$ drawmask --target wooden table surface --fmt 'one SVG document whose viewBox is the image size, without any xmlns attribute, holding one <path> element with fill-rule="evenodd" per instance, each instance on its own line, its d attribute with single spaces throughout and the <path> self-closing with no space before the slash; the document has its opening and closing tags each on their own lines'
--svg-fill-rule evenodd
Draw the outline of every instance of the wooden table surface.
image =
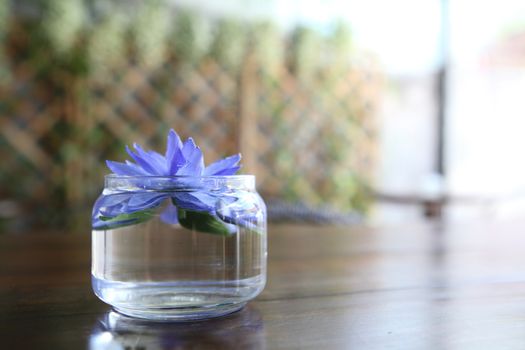
<svg viewBox="0 0 525 350">
<path fill-rule="evenodd" d="M 312 349 L 525 349 L 525 222 L 479 222 L 467 224 L 433 223 L 380 228 L 274 225 L 269 228 L 269 280 L 265 291 L 242 311 L 220 319 L 184 324 L 166 324 L 137 321 L 116 315 L 92 294 L 90 284 L 90 238 L 88 234 L 37 234 L 0 236 L 0 349 L 124 349 L 128 350 L 201 348 Z"/>
</svg>

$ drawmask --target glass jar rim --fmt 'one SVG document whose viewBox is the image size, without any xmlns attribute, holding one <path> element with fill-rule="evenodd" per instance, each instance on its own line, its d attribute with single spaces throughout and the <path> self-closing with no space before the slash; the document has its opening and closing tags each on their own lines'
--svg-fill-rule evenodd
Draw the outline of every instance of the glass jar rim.
<svg viewBox="0 0 525 350">
<path fill-rule="evenodd" d="M 176 175 L 170 176 L 148 175 L 123 175 L 109 174 L 105 176 L 105 189 L 132 191 L 145 190 L 190 190 L 194 187 L 199 188 L 203 186 L 211 190 L 224 188 L 250 190 L 255 190 L 255 175 L 222 175 L 200 176 L 186 176 Z"/>
</svg>

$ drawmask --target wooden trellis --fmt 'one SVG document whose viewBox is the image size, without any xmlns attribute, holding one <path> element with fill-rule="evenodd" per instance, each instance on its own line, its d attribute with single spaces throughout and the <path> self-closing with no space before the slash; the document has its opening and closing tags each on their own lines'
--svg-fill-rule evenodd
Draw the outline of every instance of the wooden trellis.
<svg viewBox="0 0 525 350">
<path fill-rule="evenodd" d="M 2 160 L 0 175 L 0 200 L 15 201 L 22 209 L 20 219 L 29 225 L 59 226 L 72 221 L 88 225 L 90 207 L 101 189 L 106 159 L 125 160 L 124 145 L 137 142 L 149 148 L 163 149 L 167 129 L 174 128 L 184 137 L 192 136 L 203 149 L 207 162 L 232 153 L 243 152 L 244 172 L 257 175 L 260 193 L 268 197 L 303 202 L 309 204 L 330 203 L 341 209 L 356 208 L 362 211 L 367 206 L 362 194 L 373 178 L 376 150 L 374 110 L 380 86 L 379 76 L 370 65 L 356 64 L 336 73 L 320 70 L 315 81 L 306 83 L 297 78 L 285 66 L 276 74 L 268 74 L 253 58 L 246 59 L 237 73 L 226 69 L 209 57 L 194 66 L 184 65 L 170 58 L 152 71 L 130 61 L 101 75 L 76 75 L 66 70 L 55 69 L 51 74 L 44 75 L 34 67 L 29 54 L 25 54 L 15 43 L 10 62 L 12 75 L 10 82 L 0 86 L 0 156 Z"/>
</svg>

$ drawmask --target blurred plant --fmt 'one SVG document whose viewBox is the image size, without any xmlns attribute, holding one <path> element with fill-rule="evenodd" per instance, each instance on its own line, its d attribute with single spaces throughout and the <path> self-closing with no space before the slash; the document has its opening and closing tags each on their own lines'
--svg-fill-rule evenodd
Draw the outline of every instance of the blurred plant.
<svg viewBox="0 0 525 350">
<path fill-rule="evenodd" d="M 7 25 L 9 13 L 9 4 L 8 0 L 0 0 L 0 39 L 2 39 L 2 43 L 5 36 L 5 32 L 7 28 Z"/>
<path fill-rule="evenodd" d="M 9 65 L 9 61 L 6 56 L 4 50 L 0 49 L 0 86 L 6 84 L 10 81 L 11 77 Z"/>
<path fill-rule="evenodd" d="M 90 71 L 96 76 L 100 78 L 109 78 L 108 71 L 116 67 L 120 66 L 126 62 L 126 37 L 128 26 L 126 17 L 117 12 L 108 14 L 104 17 L 100 23 L 95 24 L 94 28 L 91 35 L 88 46 Z"/>
<path fill-rule="evenodd" d="M 215 36 L 211 52 L 213 58 L 214 58 L 226 68 L 232 71 L 238 70 L 244 58 L 246 41 L 246 30 L 241 23 L 236 20 L 230 19 L 223 19 L 217 24 Z"/>
<path fill-rule="evenodd" d="M 347 68 L 351 56 L 352 46 L 352 35 L 350 27 L 347 22 L 341 21 L 336 21 L 333 32 L 331 36 L 327 42 L 328 46 L 327 51 L 330 55 L 329 65 L 336 66 L 340 68 Z"/>
<path fill-rule="evenodd" d="M 83 0 L 48 0 L 44 2 L 44 16 L 42 20 L 42 28 L 50 43 L 52 48 L 57 52 L 62 54 L 70 51 L 76 43 L 85 24 L 86 20 L 86 11 Z"/>
<path fill-rule="evenodd" d="M 291 67 L 296 76 L 302 81 L 306 83 L 312 82 L 320 66 L 321 60 L 322 46 L 322 42 L 319 34 L 312 29 L 302 26 L 297 27 L 292 36 L 291 51 Z"/>
<path fill-rule="evenodd" d="M 4 84 L 8 82 L 10 77 L 10 71 L 8 66 L 8 62 L 5 51 L 5 45 L 4 45 L 7 35 L 6 33 L 8 28 L 9 10 L 10 10 L 8 0 L 0 0 L 0 84 Z"/>
<path fill-rule="evenodd" d="M 284 40 L 278 27 L 272 22 L 265 21 L 254 25 L 253 28 L 251 41 L 252 49 L 261 69 L 272 76 L 275 76 L 284 63 Z"/>
<path fill-rule="evenodd" d="M 208 53 L 212 39 L 211 25 L 208 19 L 188 10 L 181 10 L 177 15 L 175 20 L 173 33 L 170 38 L 170 45 L 177 58 L 186 63 L 197 63 L 202 57 Z"/>
<path fill-rule="evenodd" d="M 138 62 L 149 68 L 155 68 L 162 64 L 166 56 L 167 42 L 170 31 L 171 11 L 165 0 L 144 0 L 142 5 L 137 10 L 137 15 L 133 20 L 133 24 L 131 31 L 134 41 Z"/>
</svg>

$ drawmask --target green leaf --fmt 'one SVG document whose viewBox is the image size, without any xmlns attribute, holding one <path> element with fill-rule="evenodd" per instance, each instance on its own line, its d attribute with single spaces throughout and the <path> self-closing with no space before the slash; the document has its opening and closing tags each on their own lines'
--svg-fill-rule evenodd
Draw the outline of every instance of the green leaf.
<svg viewBox="0 0 525 350">
<path fill-rule="evenodd" d="M 185 228 L 192 230 L 208 233 L 220 235 L 229 235 L 231 232 L 227 225 L 221 221 L 221 220 L 206 212 L 202 212 L 186 210 L 178 208 L 178 219 L 180 224 Z"/>
<path fill-rule="evenodd" d="M 142 210 L 144 211 L 139 211 L 131 213 L 120 214 L 120 215 L 114 217 L 100 216 L 100 220 L 104 221 L 106 224 L 105 226 L 96 228 L 99 230 L 102 229 L 112 229 L 126 226 L 133 225 L 144 222 L 150 219 L 154 216 L 154 210 Z"/>
</svg>

